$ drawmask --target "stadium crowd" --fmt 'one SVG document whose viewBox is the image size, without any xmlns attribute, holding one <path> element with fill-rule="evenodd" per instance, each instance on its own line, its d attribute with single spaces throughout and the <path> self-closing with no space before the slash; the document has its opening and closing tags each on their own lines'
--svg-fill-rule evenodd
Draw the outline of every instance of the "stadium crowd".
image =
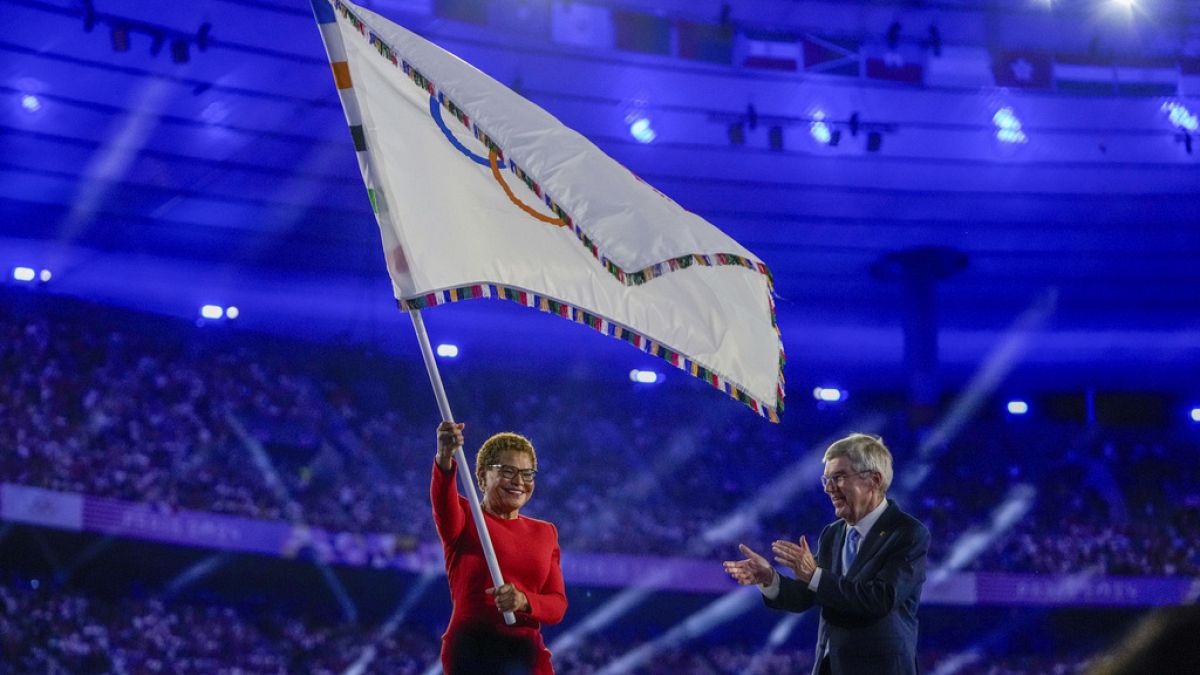
<svg viewBox="0 0 1200 675">
<path fill-rule="evenodd" d="M 434 542 L 431 518 L 412 518 L 411 505 L 426 502 L 434 419 L 423 376 L 383 356 L 230 332 L 208 339 L 193 325 L 73 304 L 65 311 L 0 313 L 0 472 L 0 481 L 152 504 L 163 510 L 188 509 L 305 523 L 335 532 L 383 532 Z M 724 555 L 737 542 L 809 534 L 829 519 L 829 506 L 816 481 L 822 443 L 860 422 L 847 410 L 824 412 L 792 406 L 793 425 L 782 431 L 733 405 L 710 405 L 703 424 L 660 424 L 696 397 L 715 396 L 690 382 L 668 397 L 649 392 L 605 400 L 583 385 L 534 379 L 512 388 L 513 379 L 458 369 L 446 378 L 473 441 L 508 428 L 529 435 L 541 452 L 537 492 L 528 512 L 556 521 L 564 549 L 704 557 Z M 1031 486 L 1035 494 L 1029 513 L 970 564 L 973 570 L 1044 572 L 1088 571 L 1117 575 L 1200 575 L 1200 460 L 1170 431 L 1123 432 L 1061 422 L 1018 427 L 1001 418 L 984 417 L 930 456 L 928 476 L 912 482 L 916 452 L 893 442 L 899 467 L 893 492 L 935 532 L 932 561 L 945 560 L 961 535 L 978 527 L 1017 485 Z M 747 510 L 748 501 L 803 460 L 811 466 L 803 482 L 782 483 L 769 509 Z M 888 419 L 877 426 L 887 439 L 899 423 Z M 802 428 L 803 440 L 788 434 Z"/>
<path fill-rule="evenodd" d="M 114 599 L 46 587 L 32 588 L 29 579 L 8 578 L 0 586 L 0 664 L 5 672 L 57 675 L 76 674 L 231 673 L 273 675 L 299 672 L 325 674 L 354 672 L 417 675 L 437 662 L 439 640 L 435 631 L 411 622 L 388 626 L 323 620 L 267 607 L 251 608 L 150 597 Z M 710 637 L 664 649 L 622 671 L 634 675 L 714 674 L 783 675 L 809 671 L 812 661 L 811 647 L 791 643 L 764 650 L 760 644 Z M 995 655 L 986 653 L 931 649 L 922 654 L 922 672 L 935 672 L 951 662 L 959 675 L 1000 675 L 1036 673 L 1055 675 L 1082 672 L 1088 656 Z M 556 671 L 564 675 L 595 675 L 639 646 L 639 642 L 597 638 L 555 655 Z"/>
<path fill-rule="evenodd" d="M 371 648 L 370 672 L 417 674 L 437 659 L 435 638 L 407 629 L 383 633 L 349 623 L 326 624 L 271 609 L 249 614 L 228 605 L 205 605 L 174 602 L 156 598 L 106 600 L 99 597 L 46 588 L 35 590 L 25 581 L 0 586 L 0 664 L 18 673 L 74 674 L 93 673 L 342 673 Z"/>
</svg>

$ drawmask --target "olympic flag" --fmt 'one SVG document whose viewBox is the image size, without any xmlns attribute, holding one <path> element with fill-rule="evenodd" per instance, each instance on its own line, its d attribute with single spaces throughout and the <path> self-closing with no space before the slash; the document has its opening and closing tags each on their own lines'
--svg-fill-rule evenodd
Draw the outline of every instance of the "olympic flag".
<svg viewBox="0 0 1200 675">
<path fill-rule="evenodd" d="M 783 409 L 783 352 L 775 320 L 770 273 L 762 261 L 705 220 L 679 206 L 542 109 L 450 53 L 374 13 L 344 0 L 312 0 L 381 236 L 395 297 L 402 309 L 413 310 L 475 298 L 503 299 L 558 315 L 624 341 L 706 381 L 775 422 Z"/>
</svg>

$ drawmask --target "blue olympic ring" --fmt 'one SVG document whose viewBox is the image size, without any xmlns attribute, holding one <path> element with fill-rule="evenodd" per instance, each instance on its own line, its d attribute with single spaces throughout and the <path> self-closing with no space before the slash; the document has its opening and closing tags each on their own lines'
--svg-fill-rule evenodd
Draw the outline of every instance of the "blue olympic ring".
<svg viewBox="0 0 1200 675">
<path fill-rule="evenodd" d="M 460 142 L 444 122 L 441 112 L 441 108 L 435 96 L 431 94 L 429 101 L 430 113 L 433 119 L 451 144 L 468 158 L 481 165 L 490 167 L 491 163 L 488 157 L 482 157 L 474 153 Z M 505 168 L 505 161 L 497 159 L 498 168 Z"/>
</svg>

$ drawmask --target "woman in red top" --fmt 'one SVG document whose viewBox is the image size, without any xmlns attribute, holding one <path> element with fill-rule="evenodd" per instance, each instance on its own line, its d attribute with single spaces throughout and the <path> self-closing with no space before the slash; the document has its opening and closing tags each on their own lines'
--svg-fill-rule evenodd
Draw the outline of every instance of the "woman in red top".
<svg viewBox="0 0 1200 675">
<path fill-rule="evenodd" d="M 483 495 L 482 507 L 505 584 L 493 587 L 474 522 L 471 518 L 467 499 L 458 494 L 455 481 L 457 468 L 453 452 L 463 444 L 462 424 L 442 423 L 438 428 L 438 447 L 431 484 L 431 499 L 436 527 L 443 546 L 453 608 L 441 651 L 443 670 L 447 675 L 489 673 L 546 675 L 554 673 L 539 627 L 561 621 L 567 605 L 561 570 L 557 531 L 552 523 L 518 515 L 533 493 L 537 465 L 536 452 L 527 438 L 513 433 L 495 434 L 482 445 L 476 459 L 476 477 Z M 505 611 L 515 612 L 516 623 L 508 627 L 502 618 Z"/>
</svg>

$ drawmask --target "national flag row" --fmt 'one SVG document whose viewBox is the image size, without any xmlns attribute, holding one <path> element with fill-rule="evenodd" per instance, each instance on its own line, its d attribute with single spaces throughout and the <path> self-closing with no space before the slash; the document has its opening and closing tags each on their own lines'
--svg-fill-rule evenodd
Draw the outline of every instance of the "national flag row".
<svg viewBox="0 0 1200 675">
<path fill-rule="evenodd" d="M 1200 59 L 1116 59 L 1105 57 L 1026 51 L 999 52 L 991 55 L 992 73 L 995 85 L 1027 89 L 1055 90 L 1068 93 L 1103 96 L 1122 95 L 1139 96 L 1192 95 L 1200 92 Z"/>
<path fill-rule="evenodd" d="M 1001 86 L 1095 95 L 1192 95 L 1200 93 L 1200 59 L 1124 61 L 1095 57 L 1031 51 L 991 52 L 984 48 L 943 45 L 936 56 L 917 45 L 906 44 L 890 51 L 882 45 L 804 34 L 736 29 L 732 24 L 712 24 L 680 20 L 571 0 L 555 0 L 545 3 L 517 3 L 482 0 L 410 0 L 439 17 L 524 34 L 570 46 L 667 56 L 756 70 L 814 73 L 933 86 L 960 87 Z"/>
</svg>

